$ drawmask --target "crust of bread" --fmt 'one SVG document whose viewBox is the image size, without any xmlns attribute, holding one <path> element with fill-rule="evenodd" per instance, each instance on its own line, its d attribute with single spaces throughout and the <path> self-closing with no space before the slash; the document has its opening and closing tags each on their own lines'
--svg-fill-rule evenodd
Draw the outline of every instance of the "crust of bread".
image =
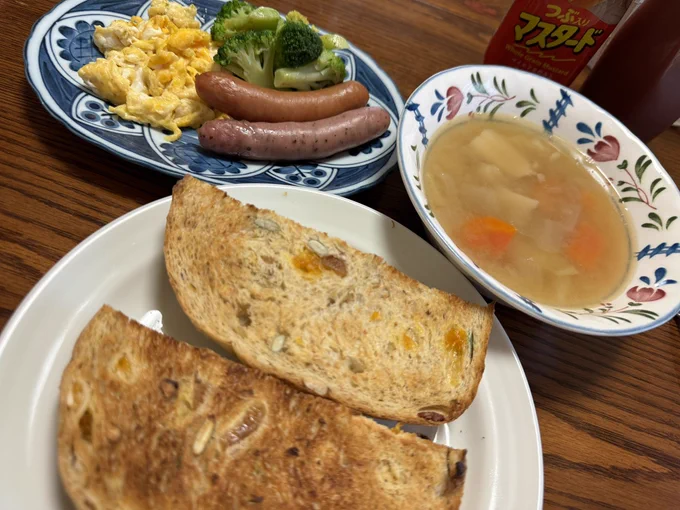
<svg viewBox="0 0 680 510">
<path fill-rule="evenodd" d="M 427 508 L 432 510 L 459 509 L 465 474 L 465 451 L 450 449 L 408 433 L 397 433 L 332 401 L 301 392 L 269 375 L 222 358 L 210 350 L 195 348 L 144 327 L 105 305 L 82 331 L 61 381 L 59 404 L 58 462 L 63 485 L 79 510 L 211 509 L 351 509 L 358 510 Z"/>
<path fill-rule="evenodd" d="M 484 368 L 487 345 L 493 322 L 493 306 L 481 307 L 413 280 L 386 263 L 381 257 L 354 249 L 345 242 L 299 224 L 273 212 L 243 204 L 210 185 L 187 176 L 175 186 L 165 234 L 164 253 L 169 280 L 183 310 L 198 329 L 240 358 L 244 363 L 285 380 L 297 387 L 335 400 L 369 415 L 414 424 L 436 424 L 451 421 L 464 412 L 474 399 Z"/>
</svg>

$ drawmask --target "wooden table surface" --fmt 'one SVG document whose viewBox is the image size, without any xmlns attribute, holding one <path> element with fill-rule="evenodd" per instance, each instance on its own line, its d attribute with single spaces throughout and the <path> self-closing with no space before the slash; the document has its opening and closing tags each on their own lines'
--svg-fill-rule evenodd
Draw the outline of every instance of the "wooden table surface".
<svg viewBox="0 0 680 510">
<path fill-rule="evenodd" d="M 672 321 L 650 333 L 621 338 L 588 337 L 555 329 L 508 308 L 499 307 L 497 313 L 517 350 L 533 392 L 541 430 L 545 465 L 545 508 L 680 509 L 680 335 L 678 321 Z M 132 164 L 99 149 L 73 135 L 43 109 L 24 76 L 22 48 L 33 22 L 54 6 L 54 0 L 19 0 L 11 4 L 5 0 L 0 25 L 2 40 L 0 87 L 0 302 L 0 328 L 4 325 L 25 295 L 54 263 L 94 231 L 134 208 L 170 194 L 174 179 Z M 511 0 L 359 0 L 331 1 L 272 0 L 267 4 L 282 10 L 300 9 L 321 27 L 345 35 L 372 56 L 394 79 L 405 99 L 428 76 L 442 69 L 482 61 L 483 53 Z M 352 198 L 382 212 L 422 235 L 423 230 L 404 189 L 397 170 L 381 184 Z M 680 131 L 667 131 L 651 143 L 651 148 L 676 181 L 680 180 Z"/>
</svg>

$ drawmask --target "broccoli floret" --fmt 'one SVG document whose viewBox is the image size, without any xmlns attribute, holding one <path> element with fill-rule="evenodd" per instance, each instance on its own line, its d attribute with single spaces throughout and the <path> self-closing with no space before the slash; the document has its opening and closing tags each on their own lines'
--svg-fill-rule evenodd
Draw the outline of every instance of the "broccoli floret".
<svg viewBox="0 0 680 510">
<path fill-rule="evenodd" d="M 275 68 L 288 68 L 299 67 L 309 63 L 318 58 L 323 50 L 323 45 L 321 39 L 317 33 L 312 30 L 309 26 L 301 22 L 285 22 L 280 24 L 276 32 L 275 51 Z"/>
<path fill-rule="evenodd" d="M 228 38 L 226 29 L 223 24 L 216 20 L 214 24 L 211 29 L 211 36 L 213 41 L 223 41 Z"/>
<path fill-rule="evenodd" d="M 211 30 L 211 35 L 214 41 L 224 41 L 236 33 L 251 30 L 275 30 L 281 18 L 278 12 L 274 9 L 266 7 L 260 7 L 256 8 L 247 2 L 239 0 L 232 0 L 223 5 L 216 17 L 214 24 Z"/>
<path fill-rule="evenodd" d="M 327 34 L 320 37 L 322 42 L 324 50 L 343 49 L 348 49 L 349 45 L 346 39 L 340 35 L 334 34 Z"/>
<path fill-rule="evenodd" d="M 224 3 L 216 16 L 215 21 L 211 30 L 211 35 L 213 40 L 222 41 L 228 37 L 227 32 L 227 25 L 235 26 L 240 23 L 245 23 L 248 15 L 256 8 L 249 3 L 239 0 L 233 0 Z"/>
<path fill-rule="evenodd" d="M 343 81 L 346 73 L 344 60 L 329 50 L 324 50 L 321 54 L 318 59 L 304 66 L 295 68 L 283 68 L 277 69 L 274 75 L 274 87 L 281 88 L 303 90 L 313 90 L 336 84 Z"/>
<path fill-rule="evenodd" d="M 299 22 L 303 23 L 307 25 L 314 31 L 318 33 L 319 29 L 315 26 L 310 23 L 307 17 L 299 12 L 294 10 L 289 12 L 286 16 L 286 21 L 291 22 Z"/>
<path fill-rule="evenodd" d="M 223 4 L 216 17 L 216 20 L 227 19 L 242 16 L 246 16 L 256 8 L 253 5 L 246 1 L 238 0 L 232 0 Z"/>
<path fill-rule="evenodd" d="M 321 36 L 323 48 L 327 50 L 340 49 L 348 49 L 349 47 L 347 40 L 342 36 L 335 34 L 327 34 Z M 299 22 L 309 26 L 314 31 L 318 33 L 320 31 L 315 26 L 310 24 L 308 18 L 299 12 L 297 11 L 290 11 L 286 16 L 286 21 L 291 22 Z"/>
<path fill-rule="evenodd" d="M 217 63 L 239 77 L 250 83 L 269 88 L 273 88 L 273 45 L 275 36 L 273 31 L 268 30 L 260 31 L 254 31 L 240 32 L 230 37 L 218 51 L 214 58 Z"/>
</svg>

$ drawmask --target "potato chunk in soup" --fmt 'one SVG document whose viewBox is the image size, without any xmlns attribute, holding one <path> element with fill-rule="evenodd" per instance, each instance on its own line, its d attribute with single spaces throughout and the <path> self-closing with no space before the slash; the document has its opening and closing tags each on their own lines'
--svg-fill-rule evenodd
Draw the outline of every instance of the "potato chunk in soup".
<svg viewBox="0 0 680 510">
<path fill-rule="evenodd" d="M 608 181 L 585 155 L 555 137 L 550 137 L 524 121 L 496 116 L 493 120 L 478 117 L 442 126 L 432 139 L 425 155 L 423 171 L 424 192 L 433 213 L 452 240 L 483 270 L 524 297 L 549 305 L 567 308 L 590 306 L 605 301 L 624 284 L 632 254 L 632 244 L 625 210 L 618 206 L 618 195 Z"/>
</svg>

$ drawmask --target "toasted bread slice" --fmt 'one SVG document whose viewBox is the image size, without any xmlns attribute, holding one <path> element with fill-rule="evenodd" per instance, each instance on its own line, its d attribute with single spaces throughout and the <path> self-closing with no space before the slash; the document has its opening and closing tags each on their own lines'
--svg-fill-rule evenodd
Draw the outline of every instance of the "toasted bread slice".
<svg viewBox="0 0 680 510">
<path fill-rule="evenodd" d="M 329 400 L 302 393 L 275 378 L 220 357 L 210 350 L 194 348 L 144 327 L 105 305 L 81 333 L 60 384 L 58 459 L 63 484 L 79 510 L 198 509 L 341 509 L 366 510 L 403 508 L 458 509 L 462 495 L 465 470 L 465 451 L 450 449 L 408 433 L 397 433 Z"/>
<path fill-rule="evenodd" d="M 391 419 L 414 424 L 435 424 L 449 421 L 460 415 L 472 402 L 481 379 L 493 316 L 493 308 L 473 305 L 445 292 L 427 287 L 396 270 L 379 257 L 361 252 L 344 242 L 268 211 L 241 203 L 212 186 L 187 176 L 175 186 L 166 228 L 164 251 L 168 275 L 181 307 L 199 330 L 237 355 L 246 364 L 375 417 Z"/>
</svg>

